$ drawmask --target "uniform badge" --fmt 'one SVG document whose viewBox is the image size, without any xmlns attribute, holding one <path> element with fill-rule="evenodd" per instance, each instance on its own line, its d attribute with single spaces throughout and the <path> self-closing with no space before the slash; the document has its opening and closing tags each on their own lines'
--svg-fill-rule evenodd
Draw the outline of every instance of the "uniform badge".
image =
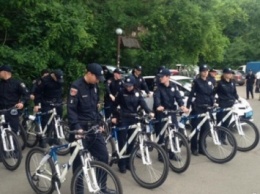
<svg viewBox="0 0 260 194">
<path fill-rule="evenodd" d="M 140 78 L 140 82 L 142 82 L 142 78 Z"/>
<path fill-rule="evenodd" d="M 108 80 L 107 83 L 109 84 L 113 81 L 110 80 Z"/>
<path fill-rule="evenodd" d="M 208 85 L 212 85 L 212 82 L 210 81 L 209 80 Z"/>
<path fill-rule="evenodd" d="M 119 85 L 122 85 L 122 82 L 119 82 Z"/>
<path fill-rule="evenodd" d="M 20 84 L 22 88 L 26 88 L 25 84 L 23 83 Z"/>
<path fill-rule="evenodd" d="M 70 95 L 72 96 L 76 96 L 78 92 L 78 90 L 74 88 L 71 88 L 70 91 Z"/>
<path fill-rule="evenodd" d="M 175 90 L 174 86 L 173 88 L 172 86 L 171 91 L 174 92 Z"/>
<path fill-rule="evenodd" d="M 233 86 L 233 83 L 230 84 Z"/>
<path fill-rule="evenodd" d="M 97 88 L 95 86 L 94 90 L 96 94 L 97 92 Z"/>
<path fill-rule="evenodd" d="M 136 97 L 139 97 L 139 93 L 137 91 L 135 94 Z"/>
</svg>

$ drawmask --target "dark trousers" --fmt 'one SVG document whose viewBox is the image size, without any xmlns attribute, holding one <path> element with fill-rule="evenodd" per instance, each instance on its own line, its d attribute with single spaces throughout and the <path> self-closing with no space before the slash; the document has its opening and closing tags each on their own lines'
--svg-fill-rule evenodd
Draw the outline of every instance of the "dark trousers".
<svg viewBox="0 0 260 194">
<path fill-rule="evenodd" d="M 196 131 L 195 135 L 191 138 L 191 151 L 200 151 L 202 150 L 201 143 L 202 136 L 205 131 L 210 129 L 209 121 L 207 121 L 201 126 L 200 131 Z M 192 129 L 194 130 L 201 121 L 204 118 L 195 118 L 197 119 L 192 119 L 191 122 Z M 206 112 L 202 110 L 192 110 L 191 115 L 195 115 L 200 114 Z"/>
<path fill-rule="evenodd" d="M 121 130 L 117 132 L 118 137 L 118 141 L 119 149 L 121 150 L 127 142 L 130 136 L 133 134 L 134 130 L 135 129 L 131 129 L 127 130 Z M 123 158 L 125 159 L 120 159 L 118 162 L 118 167 L 121 169 L 129 168 L 129 158 Z M 125 153 L 127 155 L 131 154 L 131 153 L 133 149 L 134 143 L 135 142 L 134 140 L 129 144 L 127 145 L 127 149 Z M 127 126 L 137 123 L 133 121 L 134 122 L 129 121 L 131 122 L 123 122 L 119 124 L 119 127 L 129 127 Z"/>
<path fill-rule="evenodd" d="M 83 144 L 85 149 L 86 147 L 88 150 L 95 159 L 96 160 L 103 162 L 107 164 L 108 164 L 108 152 L 107 150 L 105 141 L 103 136 L 101 136 L 103 135 L 99 133 L 97 134 L 92 134 L 88 135 L 86 139 L 83 139 Z M 102 170 L 98 170 L 96 171 L 97 179 L 98 183 L 102 190 L 105 189 L 106 189 L 106 185 L 107 177 L 104 171 L 103 173 Z M 72 168 L 74 174 L 77 168 L 82 166 L 80 155 L 78 154 L 75 159 L 73 163 Z M 77 194 L 83 194 L 84 192 L 84 190 L 82 186 L 83 184 L 83 179 L 80 179 L 80 177 L 77 181 L 77 187 L 76 185 Z M 72 154 L 74 150 L 74 148 L 71 148 L 70 153 Z"/>
<path fill-rule="evenodd" d="M 12 115 L 11 116 L 10 111 L 9 111 L 5 113 L 5 117 L 7 124 L 8 122 L 13 132 L 17 134 L 17 133 L 19 129 L 19 115 Z"/>
<path fill-rule="evenodd" d="M 221 112 L 217 113 L 217 123 L 221 122 L 221 121 L 228 113 L 228 111 L 224 111 L 226 112 Z M 227 128 L 228 128 L 230 121 L 232 117 L 232 115 L 230 115 L 227 119 L 227 120 L 221 123 L 221 126 Z M 220 133 L 219 136 L 220 136 L 220 140 L 225 141 L 226 138 L 223 133 Z"/>
<path fill-rule="evenodd" d="M 246 91 L 247 99 L 249 99 L 249 93 L 250 93 L 252 98 L 254 98 L 253 89 L 253 85 L 249 84 L 247 84 L 246 87 Z"/>
<path fill-rule="evenodd" d="M 104 108 L 105 114 L 105 118 L 108 119 L 111 115 L 114 108 L 113 106 L 113 102 L 111 101 L 105 101 Z"/>
</svg>

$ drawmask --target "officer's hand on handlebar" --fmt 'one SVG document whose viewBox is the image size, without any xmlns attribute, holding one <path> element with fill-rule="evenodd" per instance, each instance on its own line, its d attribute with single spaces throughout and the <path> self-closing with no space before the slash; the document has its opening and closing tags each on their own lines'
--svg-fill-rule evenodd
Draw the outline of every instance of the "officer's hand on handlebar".
<svg viewBox="0 0 260 194">
<path fill-rule="evenodd" d="M 112 101 L 115 101 L 115 97 L 111 94 L 109 96 Z"/>
<path fill-rule="evenodd" d="M 189 109 L 184 106 L 183 106 L 179 108 L 181 109 L 181 111 L 185 113 L 189 113 Z"/>
<path fill-rule="evenodd" d="M 150 118 L 154 118 L 154 116 L 155 116 L 153 112 L 150 112 L 149 115 Z"/>
<path fill-rule="evenodd" d="M 33 111 L 36 112 L 38 112 L 40 107 L 41 106 L 34 106 L 34 107 Z"/>
<path fill-rule="evenodd" d="M 81 132 L 83 134 L 84 130 L 83 129 L 79 129 L 78 131 L 77 129 L 77 133 L 79 133 L 75 135 L 75 139 L 80 139 L 84 137 L 85 136 L 80 134 Z"/>
<path fill-rule="evenodd" d="M 163 106 L 159 106 L 159 108 L 158 106 L 156 110 L 159 111 L 164 111 L 164 107 Z"/>
<path fill-rule="evenodd" d="M 115 124 L 117 123 L 117 118 L 112 118 L 111 121 L 114 125 Z"/>
<path fill-rule="evenodd" d="M 152 97 L 152 93 L 150 91 L 147 95 L 148 99 L 150 97 Z"/>
<path fill-rule="evenodd" d="M 14 106 L 18 109 L 22 109 L 24 107 L 23 103 L 19 103 Z"/>
</svg>

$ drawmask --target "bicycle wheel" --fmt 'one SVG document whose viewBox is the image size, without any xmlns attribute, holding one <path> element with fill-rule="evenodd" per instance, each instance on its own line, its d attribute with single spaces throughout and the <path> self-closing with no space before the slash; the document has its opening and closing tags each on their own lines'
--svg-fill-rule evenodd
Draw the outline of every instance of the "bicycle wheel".
<svg viewBox="0 0 260 194">
<path fill-rule="evenodd" d="M 38 128 L 37 124 L 34 122 L 30 120 L 23 120 L 22 125 L 26 132 L 26 137 L 27 147 L 31 148 L 37 145 L 38 141 L 37 131 L 39 131 Z"/>
<path fill-rule="evenodd" d="M 50 158 L 38 169 L 40 162 L 45 155 L 45 151 L 41 148 L 35 147 L 28 152 L 25 163 L 25 167 L 26 175 L 30 185 L 35 192 L 38 193 L 44 194 L 48 194 L 53 192 L 55 188 L 51 180 L 52 180 L 52 176 L 55 172 L 55 169 L 54 164 L 51 158 Z"/>
<path fill-rule="evenodd" d="M 232 133 L 234 136 L 237 142 L 237 149 L 244 152 L 249 151 L 255 148 L 257 145 L 259 141 L 259 131 L 255 124 L 250 121 L 246 119 L 240 118 L 240 120 L 239 124 L 244 134 L 242 135 L 238 133 L 237 125 L 236 125 L 235 121 L 230 124 L 229 128 Z"/>
<path fill-rule="evenodd" d="M 55 144 L 56 145 L 62 145 L 67 144 L 69 143 L 67 138 L 65 137 L 68 136 L 69 132 L 69 127 L 67 123 L 63 122 L 60 123 L 60 124 L 63 130 L 63 131 L 65 138 L 63 139 L 58 139 L 57 135 L 56 134 L 56 129 L 50 130 L 48 137 L 49 139 L 49 144 L 51 145 Z M 57 150 L 57 154 L 62 156 L 66 155 L 70 152 L 70 148 L 68 147 L 69 148 L 65 148 Z"/>
<path fill-rule="evenodd" d="M 190 164 L 190 159 L 191 155 L 188 142 L 187 141 L 185 137 L 185 136 L 178 132 L 174 132 L 174 136 L 171 140 L 168 135 L 167 139 L 166 137 L 165 148 L 166 154 L 168 155 L 169 161 L 169 166 L 174 172 L 179 173 L 186 171 Z M 176 153 L 174 153 L 171 151 L 171 147 L 170 143 L 172 142 L 174 148 L 176 149 L 177 147 L 177 142 L 179 142 L 179 145 L 180 151 Z"/>
<path fill-rule="evenodd" d="M 218 126 L 214 126 L 214 132 L 220 136 L 220 135 L 226 137 L 227 141 L 226 140 L 226 145 L 220 142 L 220 144 L 218 145 L 214 143 L 211 132 L 210 130 L 207 130 L 203 133 L 202 138 L 200 143 L 204 153 L 211 161 L 218 163 L 225 163 L 233 159 L 236 154 L 237 148 L 237 144 L 235 139 L 231 132 L 227 129 L 223 127 Z"/>
<path fill-rule="evenodd" d="M 107 164 L 97 161 L 91 161 L 90 164 L 92 170 L 93 167 L 94 171 L 94 176 L 96 176 L 96 180 L 98 185 L 100 189 L 98 191 L 94 192 L 90 192 L 87 181 L 84 175 L 82 167 L 78 167 L 74 174 L 73 175 L 71 183 L 71 194 L 92 193 L 102 193 L 106 190 L 108 189 L 110 190 L 114 190 L 116 194 L 123 194 L 122 186 L 120 181 L 116 174 L 112 170 Z M 92 173 L 91 174 L 91 170 L 88 170 L 88 174 L 90 179 L 90 183 L 89 184 L 93 187 L 95 184 L 93 180 L 94 179 L 95 180 Z"/>
<path fill-rule="evenodd" d="M 23 151 L 26 147 L 27 143 L 27 136 L 25 131 L 22 125 L 19 123 L 19 130 L 17 134 L 17 136 L 21 146 L 21 148 Z"/>
<path fill-rule="evenodd" d="M 147 164 L 143 164 L 142 156 L 140 159 L 140 154 L 138 154 L 140 151 L 140 145 L 138 144 L 133 150 L 131 154 L 129 164 L 131 172 L 132 175 L 135 181 L 140 185 L 145 188 L 152 189 L 158 187 L 163 184 L 166 179 L 168 175 L 169 167 L 169 162 L 166 154 L 164 150 L 158 145 L 152 142 L 146 141 L 145 141 L 143 145 L 144 152 L 145 158 L 144 158 L 147 162 Z M 161 160 L 159 161 L 158 159 L 159 155 Z"/>
<path fill-rule="evenodd" d="M 6 130 L 5 132 L 5 136 L 3 137 L 5 140 L 6 144 L 6 148 L 11 151 L 6 151 L 4 150 L 3 139 L 1 139 L 0 148 L 0 152 L 1 156 L 0 157 L 2 158 L 4 166 L 9 170 L 11 171 L 16 170 L 19 166 L 21 162 L 22 158 L 22 153 L 21 146 L 17 137 L 14 132 Z M 14 150 L 11 150 L 12 148 L 12 144 L 13 142 Z"/>
</svg>

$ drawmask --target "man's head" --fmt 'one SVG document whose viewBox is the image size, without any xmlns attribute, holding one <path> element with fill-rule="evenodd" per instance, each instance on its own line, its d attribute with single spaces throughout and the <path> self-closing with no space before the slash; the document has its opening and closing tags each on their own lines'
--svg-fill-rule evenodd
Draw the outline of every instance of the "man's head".
<svg viewBox="0 0 260 194">
<path fill-rule="evenodd" d="M 169 69 L 165 68 L 161 70 L 160 70 L 158 74 L 156 75 L 160 78 L 160 82 L 163 84 L 165 84 L 169 83 L 171 73 L 170 73 Z"/>
<path fill-rule="evenodd" d="M 209 74 L 213 77 L 215 78 L 217 74 L 217 70 L 216 70 L 212 68 L 212 69 L 209 70 Z"/>
<path fill-rule="evenodd" d="M 223 77 L 226 79 L 231 79 L 234 73 L 231 68 L 224 68 L 223 71 Z"/>
<path fill-rule="evenodd" d="M 4 79 L 5 80 L 10 78 L 12 74 L 12 68 L 8 65 L 2 65 L 0 68 L 0 79 Z"/>
<path fill-rule="evenodd" d="M 122 73 L 124 73 L 120 70 L 122 69 L 117 68 L 113 71 L 115 81 L 116 80 L 120 80 L 122 77 Z"/>
<path fill-rule="evenodd" d="M 139 76 L 140 74 L 141 76 L 142 70 L 142 66 L 138 65 L 134 68 L 134 71 L 135 75 Z"/>
<path fill-rule="evenodd" d="M 124 86 L 128 91 L 132 91 L 134 89 L 135 79 L 132 75 L 125 77 L 124 84 Z"/>
<path fill-rule="evenodd" d="M 49 74 L 49 70 L 47 69 L 43 69 L 41 72 L 41 77 L 44 77 L 48 75 Z"/>
<path fill-rule="evenodd" d="M 253 72 L 250 68 L 249 73 L 250 74 L 254 73 Z"/>
<path fill-rule="evenodd" d="M 204 65 L 200 65 L 199 69 L 200 75 L 203 79 L 204 78 L 208 76 L 209 69 L 207 65 L 205 63 Z"/>
<path fill-rule="evenodd" d="M 51 75 L 54 80 L 60 83 L 63 83 L 64 82 L 63 75 L 64 75 L 62 70 L 58 69 L 57 69 L 53 71 L 52 71 Z"/>
<path fill-rule="evenodd" d="M 96 84 L 100 82 L 103 82 L 105 80 L 104 75 L 103 69 L 102 68 L 99 64 L 95 63 L 91 63 L 86 66 L 87 70 L 87 72 L 85 76 L 87 77 L 87 79 L 88 83 L 92 84 Z"/>
</svg>

